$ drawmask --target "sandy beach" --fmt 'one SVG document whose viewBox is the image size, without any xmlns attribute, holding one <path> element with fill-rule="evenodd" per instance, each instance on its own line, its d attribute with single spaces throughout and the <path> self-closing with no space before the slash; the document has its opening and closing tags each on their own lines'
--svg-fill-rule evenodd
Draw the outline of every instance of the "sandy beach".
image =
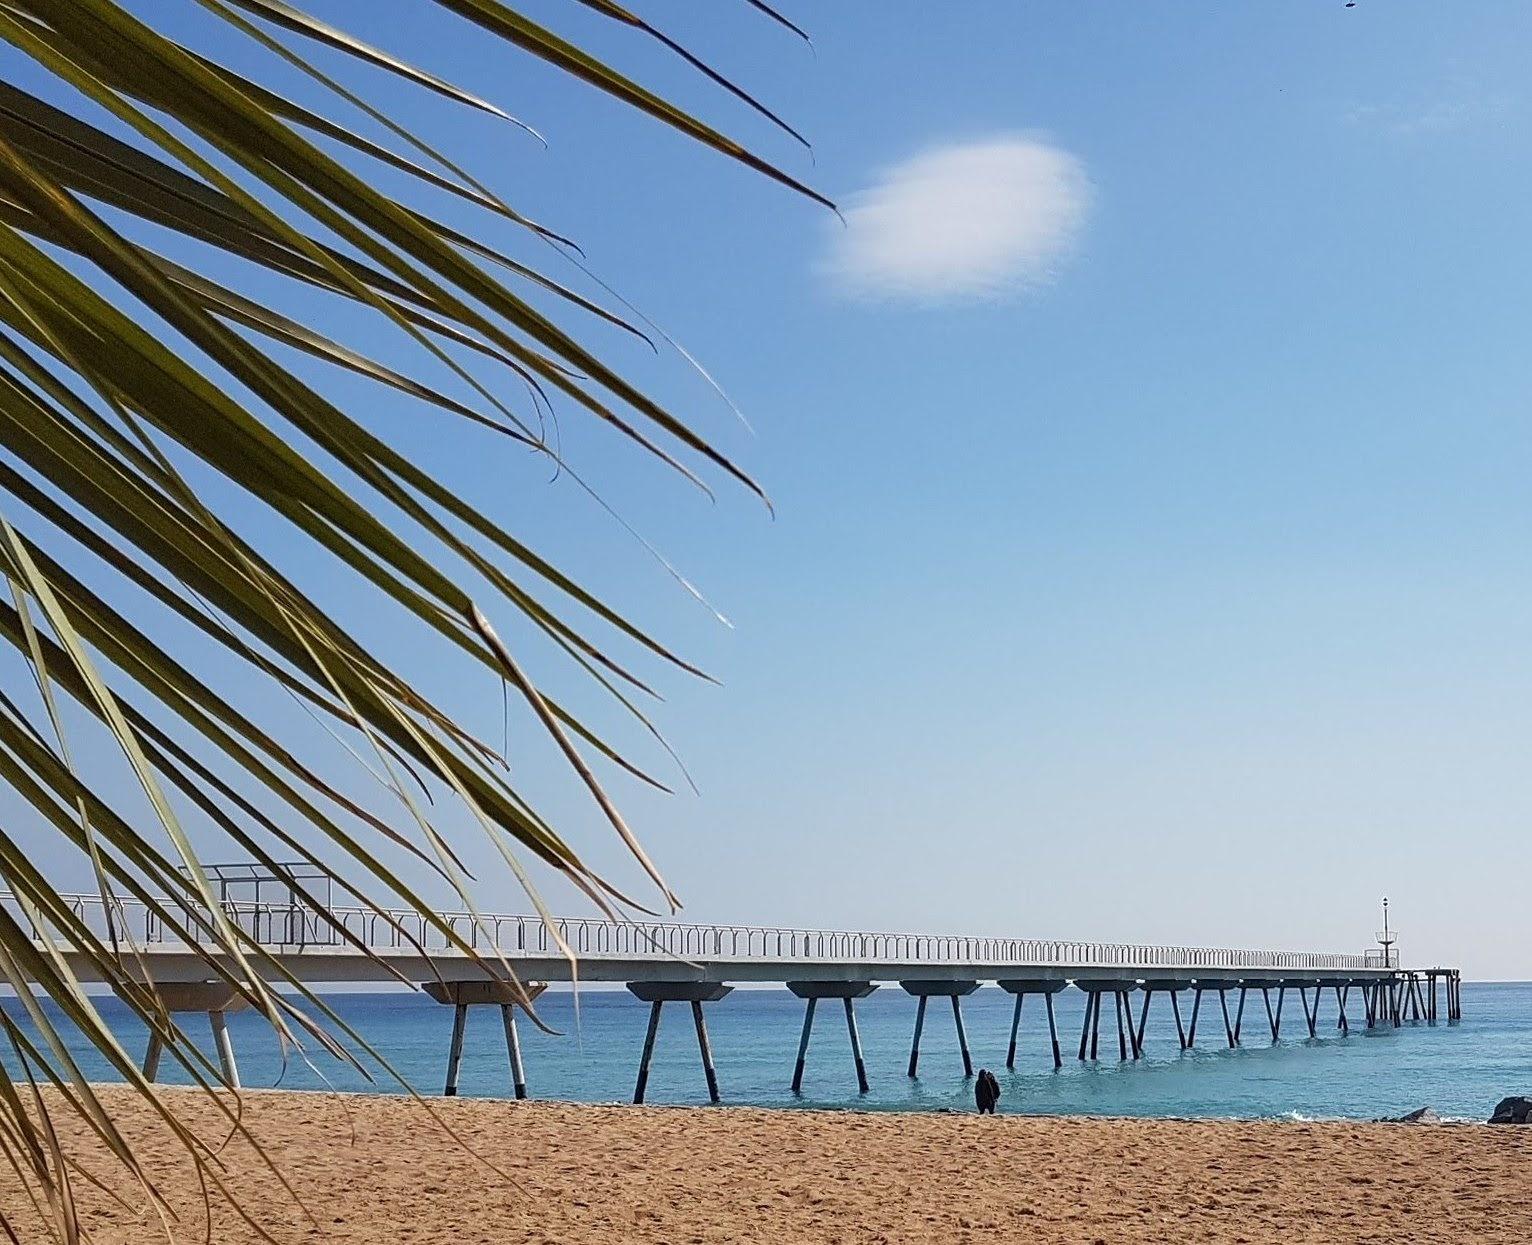
<svg viewBox="0 0 1532 1245">
<path fill-rule="evenodd" d="M 1532 1130 L 1476 1126 L 1137 1120 L 604 1106 L 459 1100 L 437 1102 L 440 1118 L 505 1173 L 497 1176 L 442 1132 L 418 1106 L 400 1098 L 260 1091 L 245 1095 L 246 1120 L 308 1208 L 298 1206 L 243 1142 L 231 1141 L 220 1157 L 264 1225 L 281 1241 L 482 1243 L 755 1242 L 1157 1242 L 1525 1241 L 1524 1207 L 1532 1194 Z M 107 1094 L 180 1217 L 179 1237 L 201 1241 L 207 1226 L 200 1193 L 182 1154 L 141 1102 L 110 1089 Z M 129 1208 L 82 1184 L 79 1192 L 94 1241 L 119 1245 L 164 1239 L 141 1194 L 109 1174 Z M 223 1135 L 210 1105 L 188 1090 L 165 1090 L 183 1117 L 210 1138 Z M 226 1205 L 214 1205 L 212 1239 L 230 1245 L 259 1239 Z M 14 1176 L 0 1174 L 0 1199 L 9 1213 L 22 1206 Z M 91 1170 L 110 1173 L 98 1155 Z"/>
</svg>

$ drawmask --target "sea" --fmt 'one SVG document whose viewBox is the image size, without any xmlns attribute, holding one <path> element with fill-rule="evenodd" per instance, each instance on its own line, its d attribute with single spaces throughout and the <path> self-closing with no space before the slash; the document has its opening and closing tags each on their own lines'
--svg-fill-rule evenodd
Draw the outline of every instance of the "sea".
<svg viewBox="0 0 1532 1245">
<path fill-rule="evenodd" d="M 1014 1070 L 1004 1067 L 1014 1000 L 993 985 L 961 1001 L 974 1068 L 989 1068 L 999 1080 L 1003 1113 L 1230 1118 L 1374 1119 L 1429 1106 L 1446 1118 L 1485 1121 L 1500 1097 L 1532 1093 L 1532 983 L 1464 983 L 1461 1020 L 1366 1029 L 1360 997 L 1350 997 L 1350 1032 L 1339 1031 L 1333 992 L 1321 1004 L 1317 1038 L 1309 1039 L 1295 992 L 1285 1000 L 1280 1041 L 1272 1041 L 1260 994 L 1249 995 L 1239 1048 L 1228 1048 L 1216 995 L 1205 995 L 1194 1050 L 1180 1050 L 1167 997 L 1153 997 L 1141 1060 L 1120 1061 L 1110 1005 L 1103 1007 L 1099 1061 L 1076 1059 L 1085 997 L 1071 987 L 1055 998 L 1064 1067 L 1054 1070 L 1042 998 L 1026 998 Z M 934 997 L 928 1007 L 917 1078 L 906 1075 L 917 1002 L 895 986 L 884 986 L 855 1006 L 871 1089 L 859 1093 L 842 1005 L 831 999 L 819 1003 L 801 1094 L 790 1089 L 805 1004 L 783 989 L 739 989 L 705 1009 L 724 1105 L 902 1111 L 973 1110 L 975 1082 L 964 1075 L 950 1004 Z M 407 1085 L 427 1094 L 442 1092 L 453 1011 L 413 992 L 331 994 L 324 999 L 377 1053 L 357 1052 L 363 1071 L 322 1053 L 283 1057 L 274 1035 L 259 1015 L 232 1013 L 229 1025 L 244 1086 L 402 1093 Z M 550 990 L 536 1004 L 542 1029 L 523 1016 L 519 1023 L 529 1095 L 535 1098 L 598 1103 L 631 1101 L 649 1008 L 624 991 L 585 988 L 577 993 Z M 707 1104 L 708 1097 L 690 1008 L 668 1003 L 663 1012 L 646 1099 L 655 1104 Z M 510 1098 L 511 1081 L 501 1017 L 493 1007 L 470 1008 L 459 1091 L 465 1097 Z M 145 1036 L 115 998 L 97 1002 L 129 1051 L 141 1052 Z M 75 1035 L 69 1039 L 87 1078 L 112 1081 L 110 1067 Z M 181 1017 L 192 1035 L 211 1056 L 213 1044 L 203 1016 Z M 167 1057 L 161 1079 L 185 1082 L 187 1074 Z M 23 1029 L 31 1028 L 14 998 L 0 1002 Z"/>
</svg>

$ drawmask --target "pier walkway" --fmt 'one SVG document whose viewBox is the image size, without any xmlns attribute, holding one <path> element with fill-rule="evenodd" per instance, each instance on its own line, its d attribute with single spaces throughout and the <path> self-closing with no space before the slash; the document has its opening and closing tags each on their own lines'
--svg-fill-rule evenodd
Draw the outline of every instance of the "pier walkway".
<svg viewBox="0 0 1532 1245">
<path fill-rule="evenodd" d="M 475 1005 L 501 1008 L 515 1095 L 527 1093 L 515 1017 L 551 982 L 619 982 L 652 1007 L 633 1100 L 642 1102 L 664 1003 L 689 1004 L 711 1099 L 721 1098 L 705 1022 L 705 1005 L 719 1003 L 740 983 L 781 983 L 806 1002 L 792 1089 L 798 1091 L 818 1002 L 841 1003 L 859 1088 L 867 1091 L 854 1003 L 884 985 L 897 985 L 916 1002 L 908 1075 L 918 1076 L 921 1037 L 930 1000 L 949 1002 L 966 1075 L 973 1074 L 960 1001 L 988 981 L 1016 996 L 1006 1065 L 1014 1066 L 1024 1000 L 1031 994 L 1043 1000 L 1055 1069 L 1064 1062 L 1053 998 L 1068 987 L 1087 995 L 1077 1059 L 1098 1058 L 1103 1002 L 1113 1017 L 1119 1059 L 1138 1059 L 1157 995 L 1186 1050 L 1216 1015 L 1216 1041 L 1239 1047 L 1253 1028 L 1280 1039 L 1284 1004 L 1296 993 L 1303 1011 L 1299 1034 L 1317 1038 L 1321 997 L 1333 996 L 1333 1026 L 1344 1034 L 1352 1027 L 1461 1019 L 1460 973 L 1452 968 L 1403 969 L 1392 949 L 1349 954 L 652 922 L 632 923 L 510 915 L 441 914 L 440 920 L 484 959 L 463 953 L 418 913 L 329 907 L 339 929 L 302 903 L 226 898 L 222 913 L 299 980 L 316 985 L 406 980 L 419 985 L 436 1001 L 455 1008 L 444 1092 L 455 1094 L 468 1012 Z M 139 947 L 147 975 L 170 1011 L 208 1012 L 226 1079 L 237 1085 L 238 1073 L 223 1016 L 242 1001 L 230 983 L 219 978 L 220 957 L 171 930 L 144 904 L 116 906 L 113 925 Z M 86 928 L 104 934 L 107 913 L 99 895 L 70 896 L 71 911 Z M 84 956 L 70 955 L 72 968 L 89 981 L 92 967 Z M 144 1066 L 153 1073 L 161 1053 L 152 1041 Z M 0 902 L 21 919 L 15 900 L 0 894 Z M 1262 1024 L 1246 1009 L 1259 998 Z"/>
</svg>

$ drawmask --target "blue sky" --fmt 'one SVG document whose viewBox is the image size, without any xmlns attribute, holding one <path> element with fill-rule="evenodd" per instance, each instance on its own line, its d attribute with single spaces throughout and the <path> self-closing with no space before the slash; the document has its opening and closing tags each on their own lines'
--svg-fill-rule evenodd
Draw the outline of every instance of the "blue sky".
<svg viewBox="0 0 1532 1245">
<path fill-rule="evenodd" d="M 464 490 L 717 673 L 722 689 L 669 677 L 660 718 L 702 791 L 666 799 L 618 784 L 622 802 L 695 919 L 1350 950 L 1369 941 L 1379 896 L 1390 894 L 1408 958 L 1461 962 L 1474 976 L 1529 976 L 1532 921 L 1517 893 L 1531 865 L 1532 561 L 1528 163 L 1524 57 L 1532 16 L 1518 4 L 1312 3 L 1276 6 L 783 5 L 814 34 L 812 53 L 739 3 L 655 8 L 657 18 L 810 136 L 813 160 L 664 56 L 562 1 L 531 10 L 760 148 L 846 207 L 850 225 L 487 40 L 398 4 L 312 7 L 502 104 L 545 134 L 549 146 L 385 85 L 388 102 L 526 210 L 579 240 L 594 267 L 702 359 L 752 421 L 752 437 L 684 365 L 615 343 L 627 368 L 741 459 L 774 498 L 776 519 L 724 482 L 713 505 L 569 414 L 560 421 L 566 454 L 736 625 L 722 628 L 545 464 L 440 435 L 371 391 L 339 385 L 425 460 L 450 454 Z M 591 858 L 632 879 L 620 847 L 530 740 L 521 774 Z M 439 675 L 472 721 L 499 723 L 499 687 L 446 660 Z M 510 887 L 493 883 L 485 906 L 523 906 Z"/>
</svg>

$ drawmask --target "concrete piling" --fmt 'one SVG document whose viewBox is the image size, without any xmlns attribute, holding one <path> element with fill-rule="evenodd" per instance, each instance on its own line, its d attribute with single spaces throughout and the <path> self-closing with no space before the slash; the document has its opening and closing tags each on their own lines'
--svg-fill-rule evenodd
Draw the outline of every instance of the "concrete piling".
<svg viewBox="0 0 1532 1245">
<path fill-rule="evenodd" d="M 864 1094 L 870 1091 L 854 1008 L 855 1001 L 869 996 L 877 987 L 875 983 L 854 981 L 790 981 L 785 984 L 793 994 L 806 1000 L 804 1024 L 800 1040 L 792 1087 L 795 1094 L 800 1092 L 816 1004 L 819 999 L 841 999 L 844 1006 L 848 1034 L 859 1091 Z"/>
<path fill-rule="evenodd" d="M 666 1002 L 686 1002 L 690 1004 L 710 1102 L 715 1103 L 722 1101 L 703 1011 L 703 1003 L 719 1001 L 733 991 L 733 987 L 720 982 L 700 981 L 634 981 L 627 983 L 627 989 L 637 998 L 652 1005 L 635 1088 L 634 1103 L 641 1104 L 646 1094 L 650 1065 L 657 1036 L 662 1006 Z"/>
<path fill-rule="evenodd" d="M 931 997 L 948 997 L 951 1001 L 955 1027 L 958 1039 L 965 1077 L 973 1076 L 973 1068 L 960 1006 L 961 998 L 973 993 L 979 986 L 976 980 L 913 979 L 900 981 L 901 988 L 918 999 L 915 1027 L 907 1075 L 913 1078 L 917 1075 L 920 1039 L 922 1034 L 927 1000 Z"/>
<path fill-rule="evenodd" d="M 227 1027 L 227 1015 L 246 1007 L 245 997 L 232 985 L 226 982 L 162 982 L 147 987 L 164 1010 L 171 1015 L 200 1012 L 207 1014 L 222 1081 L 226 1087 L 238 1090 L 241 1086 L 232 1040 Z M 143 1074 L 150 1083 L 157 1079 L 165 1047 L 162 1034 L 151 1029 L 142 1065 Z"/>
<path fill-rule="evenodd" d="M 443 1094 L 457 1097 L 469 1009 L 478 1006 L 495 1006 L 500 1008 L 509 1064 L 512 1092 L 517 1099 L 527 1098 L 527 1085 L 514 1011 L 517 1006 L 528 1008 L 546 988 L 546 983 L 536 982 L 523 983 L 494 979 L 439 981 L 423 982 L 422 990 L 437 1003 L 453 1007 L 454 1012 Z"/>
</svg>

